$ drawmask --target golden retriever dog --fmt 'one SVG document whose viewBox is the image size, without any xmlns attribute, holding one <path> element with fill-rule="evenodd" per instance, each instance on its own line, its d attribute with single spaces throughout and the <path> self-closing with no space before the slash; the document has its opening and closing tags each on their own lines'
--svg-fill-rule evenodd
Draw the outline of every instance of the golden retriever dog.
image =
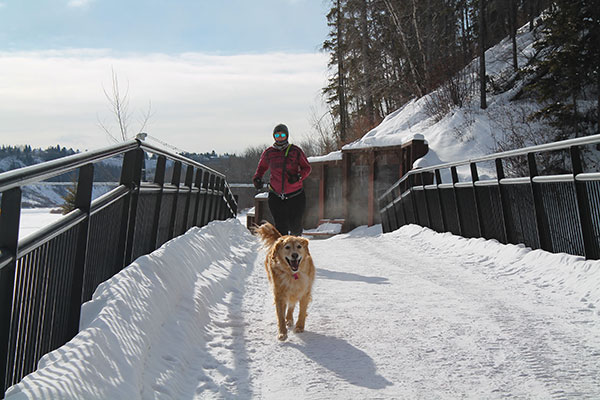
<svg viewBox="0 0 600 400">
<path fill-rule="evenodd" d="M 265 264 L 267 275 L 272 288 L 276 309 L 278 328 L 278 340 L 287 340 L 287 327 L 293 326 L 293 315 L 295 306 L 299 301 L 299 313 L 294 332 L 299 333 L 304 331 L 307 308 L 312 299 L 311 294 L 312 287 L 315 277 L 315 268 L 308 247 L 309 241 L 305 238 L 280 234 L 272 224 L 267 222 L 253 229 L 268 249 Z"/>
</svg>

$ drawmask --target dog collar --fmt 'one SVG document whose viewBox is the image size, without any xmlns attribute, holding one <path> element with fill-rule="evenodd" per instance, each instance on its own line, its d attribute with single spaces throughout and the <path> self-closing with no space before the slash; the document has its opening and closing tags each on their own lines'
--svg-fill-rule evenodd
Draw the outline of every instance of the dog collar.
<svg viewBox="0 0 600 400">
<path fill-rule="evenodd" d="M 294 273 L 293 275 L 296 281 L 298 278 L 298 273 Z"/>
</svg>

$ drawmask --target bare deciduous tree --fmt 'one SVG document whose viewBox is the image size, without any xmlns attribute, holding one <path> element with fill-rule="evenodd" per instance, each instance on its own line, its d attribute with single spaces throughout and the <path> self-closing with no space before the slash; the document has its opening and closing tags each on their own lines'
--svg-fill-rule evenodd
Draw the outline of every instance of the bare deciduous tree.
<svg viewBox="0 0 600 400">
<path fill-rule="evenodd" d="M 109 104 L 109 109 L 117 125 L 118 132 L 115 134 L 109 125 L 108 125 L 98 117 L 98 122 L 100 127 L 109 137 L 115 143 L 128 140 L 130 137 L 129 131 L 130 129 L 131 115 L 129 111 L 129 83 L 123 93 L 120 87 L 117 73 L 111 68 L 112 85 L 109 91 L 103 86 L 103 92 Z M 141 115 L 139 119 L 139 129 L 136 130 L 135 134 L 139 133 L 144 131 L 152 115 L 151 101 L 148 101 L 148 107 Z"/>
</svg>

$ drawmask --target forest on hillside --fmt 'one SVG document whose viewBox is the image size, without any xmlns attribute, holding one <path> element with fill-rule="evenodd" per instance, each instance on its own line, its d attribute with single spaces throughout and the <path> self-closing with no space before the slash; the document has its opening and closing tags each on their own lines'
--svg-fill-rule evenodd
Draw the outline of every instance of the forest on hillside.
<svg viewBox="0 0 600 400">
<path fill-rule="evenodd" d="M 329 37 L 323 42 L 323 50 L 330 54 L 329 68 L 331 72 L 328 86 L 322 89 L 329 107 L 328 118 L 317 119 L 315 126 L 323 152 L 334 150 L 359 138 L 382 121 L 384 117 L 413 99 L 430 94 L 428 108 L 432 116 L 442 116 L 455 107 L 463 107 L 468 99 L 478 95 L 481 108 L 486 109 L 486 94 L 507 91 L 518 81 L 525 82 L 523 91 L 518 94 L 519 98 L 528 97 L 540 103 L 540 110 L 528 117 L 542 119 L 556 128 L 555 140 L 598 133 L 600 85 L 600 4 L 593 0 L 330 0 L 331 8 L 327 16 L 330 29 Z M 507 37 L 511 38 L 513 75 L 505 82 L 492 81 L 486 74 L 484 51 Z M 518 65 L 517 29 L 526 24 L 536 35 L 536 55 L 524 65 Z M 479 64 L 471 63 L 479 56 Z"/>
</svg>

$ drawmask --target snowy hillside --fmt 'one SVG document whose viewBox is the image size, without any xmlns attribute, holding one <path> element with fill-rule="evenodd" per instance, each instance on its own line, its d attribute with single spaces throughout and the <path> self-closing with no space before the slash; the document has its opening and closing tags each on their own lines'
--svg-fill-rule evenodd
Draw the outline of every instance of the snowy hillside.
<svg viewBox="0 0 600 400">
<path fill-rule="evenodd" d="M 64 196 L 68 193 L 68 189 L 73 186 L 73 183 L 61 182 L 42 182 L 28 185 L 22 187 L 23 193 L 22 208 L 44 208 L 61 206 L 64 202 Z M 117 183 L 109 182 L 102 182 L 93 184 L 92 193 L 92 199 L 99 197 L 113 189 L 117 186 Z"/>
<path fill-rule="evenodd" d="M 190 230 L 149 255 L 140 258 L 100 286 L 82 309 L 81 331 L 72 341 L 43 357 L 37 370 L 7 392 L 7 399 L 259 399 L 309 398 L 313 399 L 516 398 L 600 398 L 600 261 L 586 261 L 581 258 L 477 239 L 465 239 L 412 225 L 381 235 L 381 226 L 363 228 L 325 240 L 312 240 L 309 245 L 318 271 L 305 333 L 291 334 L 286 342 L 277 341 L 274 306 L 263 264 L 265 254 L 258 242 L 239 221 L 233 219 Z"/>
<path fill-rule="evenodd" d="M 509 134 L 511 130 L 540 129 L 542 126 L 532 127 L 531 123 L 523 121 L 523 113 L 529 112 L 539 106 L 529 101 L 510 101 L 511 97 L 522 87 L 518 84 L 511 89 L 501 94 L 488 93 L 488 107 L 485 111 L 479 108 L 478 86 L 472 87 L 472 94 L 463 108 L 454 108 L 440 119 L 428 114 L 428 103 L 431 99 L 432 94 L 411 101 L 385 118 L 380 125 L 368 132 L 360 139 L 343 147 L 347 150 L 360 148 L 399 145 L 411 140 L 416 135 L 423 135 L 429 146 L 429 153 L 422 159 L 417 161 L 419 166 L 427 166 L 472 158 L 496 152 L 495 139 L 501 140 L 505 134 Z M 486 68 L 491 80 L 497 82 L 505 82 L 513 74 L 511 60 L 511 44 L 508 38 L 486 51 Z M 535 39 L 526 26 L 519 30 L 517 39 L 519 52 L 519 65 L 524 65 L 534 52 L 533 45 Z M 465 70 L 475 85 L 476 77 L 474 66 L 480 61 L 477 57 Z M 479 171 L 483 178 L 487 171 Z M 492 171 L 486 173 L 493 175 Z M 471 176 L 465 175 L 469 180 Z"/>
</svg>

